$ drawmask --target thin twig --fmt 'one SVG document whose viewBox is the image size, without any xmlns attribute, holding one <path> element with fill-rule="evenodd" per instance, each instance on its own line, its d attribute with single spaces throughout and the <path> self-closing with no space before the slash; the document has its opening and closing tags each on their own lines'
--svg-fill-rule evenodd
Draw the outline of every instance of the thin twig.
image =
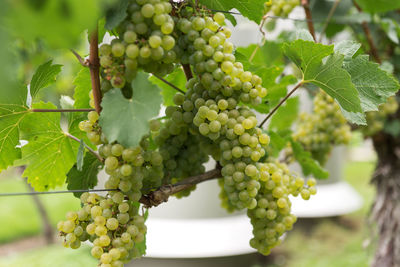
<svg viewBox="0 0 400 267">
<path fill-rule="evenodd" d="M 93 94 L 95 107 L 96 111 L 100 114 L 101 110 L 101 98 L 102 98 L 100 86 L 100 67 L 98 49 L 98 30 L 97 28 L 91 33 L 90 40 L 90 47 L 89 64 L 92 87 Z"/>
<path fill-rule="evenodd" d="M 364 20 L 361 24 L 362 27 L 365 35 L 367 39 L 370 49 L 369 54 L 373 56 L 378 63 L 381 64 L 382 62 L 377 49 L 374 42 L 367 22 L 365 21 Z M 360 6 L 354 1 L 353 2 L 355 6 L 359 12 L 362 12 L 362 10 Z"/>
<path fill-rule="evenodd" d="M 88 112 L 95 111 L 95 109 L 32 109 L 29 111 L 34 112 L 57 112 L 61 113 L 74 112 Z"/>
<path fill-rule="evenodd" d="M 316 38 L 314 26 L 312 18 L 311 10 L 310 9 L 308 0 L 301 0 L 301 5 L 303 6 L 307 20 L 307 23 L 309 31 L 313 38 L 316 43 Z"/>
<path fill-rule="evenodd" d="M 154 207 L 159 205 L 164 202 L 167 202 L 170 196 L 179 192 L 187 189 L 202 182 L 222 177 L 221 176 L 220 169 L 215 169 L 196 176 L 190 177 L 180 182 L 173 185 L 165 185 L 154 191 L 142 197 L 139 201 L 147 208 Z"/>
<path fill-rule="evenodd" d="M 324 34 L 332 18 L 337 8 L 341 1 L 342 0 L 335 0 L 335 2 L 329 12 L 325 23 L 324 24 L 321 32 L 320 33 L 320 37 L 318 41 L 319 42 L 321 42 Z"/>
<path fill-rule="evenodd" d="M 71 49 L 70 50 L 75 56 L 81 65 L 85 67 L 89 67 L 89 62 L 90 61 L 86 60 L 79 55 L 75 50 Z"/>
<path fill-rule="evenodd" d="M 186 77 L 188 81 L 189 80 L 192 78 L 193 78 L 193 76 L 190 65 L 188 64 L 182 64 L 183 69 Z"/>
<path fill-rule="evenodd" d="M 152 75 L 157 78 L 171 87 L 179 92 L 183 94 L 185 94 L 185 92 L 173 84 L 169 82 L 163 78 L 155 74 Z"/>
<path fill-rule="evenodd" d="M 85 148 L 92 154 L 101 162 L 103 163 L 104 161 L 104 159 L 95 151 L 86 144 L 84 144 Z M 65 133 L 66 136 L 80 143 L 81 141 L 80 139 L 74 136 L 69 133 Z"/>
<path fill-rule="evenodd" d="M 259 126 L 261 128 L 265 123 L 278 109 L 297 89 L 302 86 L 303 82 L 304 81 L 302 81 L 298 83 L 279 103 L 267 116 L 261 123 Z"/>
</svg>

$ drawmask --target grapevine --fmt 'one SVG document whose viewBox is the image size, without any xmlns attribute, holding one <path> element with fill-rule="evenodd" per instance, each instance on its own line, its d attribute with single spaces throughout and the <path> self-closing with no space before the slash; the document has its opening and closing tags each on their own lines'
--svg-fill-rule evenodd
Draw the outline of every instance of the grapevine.
<svg viewBox="0 0 400 267">
<path fill-rule="evenodd" d="M 58 223 L 57 228 L 65 246 L 76 250 L 84 243 L 91 244 L 91 253 L 101 267 L 119 267 L 146 254 L 147 210 L 173 198 L 189 197 L 199 183 L 214 179 L 218 181 L 221 206 L 229 212 L 247 212 L 253 231 L 249 245 L 263 255 L 268 255 L 281 241 L 284 234 L 292 229 L 297 219 L 292 210 L 292 196 L 307 200 L 316 194 L 316 178 L 327 178 L 330 174 L 323 168 L 334 146 L 350 143 L 351 129 L 358 128 L 368 137 L 372 137 L 377 151 L 388 153 L 386 146 L 397 145 L 395 135 L 400 131 L 395 116 L 398 109 L 396 94 L 400 85 L 387 71 L 396 72 L 397 65 L 386 62 L 384 67 L 370 62 L 367 56 L 360 53 L 360 45 L 350 41 L 329 45 L 316 42 L 316 35 L 322 40 L 331 39 L 338 27 L 328 27 L 336 12 L 344 12 L 335 0 L 320 32 L 315 32 L 311 11 L 319 8 L 320 2 L 311 4 L 306 0 L 286 0 L 250 1 L 245 5 L 240 1 L 191 1 L 143 0 L 109 1 L 101 0 L 80 2 L 91 10 L 81 19 L 76 9 L 68 0 L 60 6 L 45 4 L 22 18 L 23 24 L 42 25 L 37 15 L 43 10 L 54 15 L 54 25 L 66 25 L 66 30 L 52 31 L 50 37 L 45 28 L 15 31 L 18 38 L 19 57 L 24 57 L 24 87 L 19 80 L 20 73 L 0 72 L 3 85 L 8 90 L 0 90 L 0 171 L 12 166 L 25 166 L 23 175 L 36 190 L 43 191 L 67 184 L 68 192 L 80 198 L 81 209 L 67 213 L 65 220 Z M 33 35 L 47 47 L 70 48 L 80 64 L 81 69 L 73 82 L 74 96 L 61 96 L 59 106 L 39 100 L 39 91 L 54 82 L 62 67 L 51 60 L 39 66 L 30 81 L 25 84 L 31 67 L 29 50 L 23 49 Z M 238 23 L 234 14 L 239 14 L 260 25 L 259 30 L 264 34 L 266 19 L 274 25 L 276 19 L 294 20 L 289 15 L 298 4 L 303 7 L 309 32 L 302 31 L 300 23 L 296 23 L 296 34 L 280 34 L 276 44 L 265 40 L 260 44 L 237 49 L 230 40 L 232 33 L 226 22 Z M 379 55 L 380 45 L 375 45 L 367 22 L 361 22 L 370 53 L 379 63 L 396 57 L 400 51 L 391 45 L 384 55 Z M 294 94 L 303 88 L 319 87 L 320 91 L 313 95 L 313 113 L 298 113 L 301 98 Z M 88 30 L 90 48 L 87 60 L 78 54 L 75 37 Z M 20 22 L 6 19 L 14 22 L 5 33 L 0 26 L 0 36 L 3 42 L 9 44 L 8 36 Z M 101 170 L 106 173 L 103 189 L 94 190 Z M 290 163 L 299 163 L 306 180 L 290 169 Z M 19 63 L 2 54 L 6 66 Z M 360 12 L 366 7 L 361 0 L 353 4 Z M 206 170 L 205 164 L 211 160 L 215 162 L 213 170 Z M 387 192 L 395 183 L 379 183 Z M 23 1 L 18 1 L 22 10 L 31 10 Z M 296 70 L 287 72 L 287 59 Z M 376 11 L 374 22 L 380 21 L 381 11 Z M 390 165 L 391 160 L 382 159 L 378 164 Z M 3 8 L 16 5 L 9 0 Z M 256 119 L 261 115 L 265 118 L 260 122 Z"/>
</svg>

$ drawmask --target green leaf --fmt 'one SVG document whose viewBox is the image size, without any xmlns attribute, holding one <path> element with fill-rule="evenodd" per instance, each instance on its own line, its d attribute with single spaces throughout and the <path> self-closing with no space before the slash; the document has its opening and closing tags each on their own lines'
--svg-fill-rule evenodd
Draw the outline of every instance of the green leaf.
<svg viewBox="0 0 400 267">
<path fill-rule="evenodd" d="M 349 112 L 341 108 L 341 111 L 345 118 L 350 122 L 354 124 L 361 125 L 367 125 L 367 123 L 366 118 L 364 113 L 360 112 Z"/>
<path fill-rule="evenodd" d="M 290 128 L 292 124 L 296 119 L 298 114 L 299 108 L 299 98 L 297 97 L 292 97 L 287 100 L 285 104 L 280 107 L 272 117 L 269 125 L 269 129 L 279 131 L 290 129 Z"/>
<path fill-rule="evenodd" d="M 67 177 L 67 186 L 68 190 L 81 190 L 92 189 L 97 185 L 98 181 L 97 177 L 102 165 L 100 161 L 93 155 L 87 152 L 83 160 L 83 167 L 81 171 L 77 168 L 77 165 L 74 165 L 72 169 L 68 172 Z M 80 197 L 82 193 L 74 193 L 75 197 Z"/>
<path fill-rule="evenodd" d="M 22 0 L 20 1 L 8 1 L 10 4 L 10 11 L 7 15 L 8 22 L 8 26 L 11 32 L 29 42 L 41 38 L 45 39 L 52 47 L 61 48 L 70 48 L 77 44 L 82 38 L 82 33 L 87 29 L 94 29 L 100 12 L 100 6 L 96 0 L 85 0 L 39 1 L 43 3 L 39 6 L 31 4 L 32 1 Z"/>
<path fill-rule="evenodd" d="M 321 179 L 325 179 L 329 177 L 329 173 L 324 169 L 322 168 L 317 160 L 313 159 L 311 154 L 309 151 L 305 151 L 301 144 L 292 140 L 291 139 L 291 144 L 293 152 L 293 154 L 296 160 L 300 165 L 302 169 L 303 174 L 306 176 L 311 174 L 316 178 Z"/>
<path fill-rule="evenodd" d="M 364 11 L 372 13 L 377 13 L 386 12 L 394 10 L 400 9 L 400 1 L 390 0 L 356 0 L 356 1 Z"/>
<path fill-rule="evenodd" d="M 173 98 L 177 92 L 177 90 L 176 90 L 162 81 L 156 77 L 152 75 L 149 79 L 151 82 L 161 88 L 161 93 L 163 97 L 163 102 L 165 106 L 167 106 L 174 105 L 173 100 Z M 181 68 L 176 68 L 173 72 L 164 77 L 163 78 L 174 85 L 180 89 L 184 91 L 186 91 L 186 78 Z"/>
<path fill-rule="evenodd" d="M 270 130 L 269 129 L 268 134 L 270 137 L 270 145 L 271 150 L 269 153 L 271 156 L 276 157 L 278 156 L 281 151 L 281 150 L 285 148 L 288 142 L 288 137 L 290 136 L 290 132 L 289 131 L 277 133 L 274 131 Z"/>
<path fill-rule="evenodd" d="M 40 89 L 44 88 L 48 86 L 56 81 L 56 77 L 61 71 L 62 65 L 56 64 L 52 65 L 52 60 L 49 60 L 49 61 L 39 66 L 32 78 L 30 85 L 30 92 L 33 99 L 36 96 Z"/>
<path fill-rule="evenodd" d="M 299 81 L 292 75 L 288 75 L 281 78 L 279 82 L 274 85 L 267 88 L 268 90 L 268 94 L 266 98 L 271 104 L 276 105 L 279 101 L 282 98 L 286 96 L 287 92 L 287 87 L 294 84 Z"/>
<path fill-rule="evenodd" d="M 345 40 L 335 44 L 335 52 L 336 52 L 345 56 L 344 57 L 345 61 L 350 59 L 357 53 L 361 46 L 361 44 L 353 41 L 351 40 Z"/>
<path fill-rule="evenodd" d="M 106 12 L 106 21 L 105 28 L 110 31 L 117 27 L 127 16 L 127 10 L 130 3 L 130 1 L 128 0 L 120 0 L 111 8 Z"/>
<path fill-rule="evenodd" d="M 21 126 L 22 138 L 28 141 L 28 144 L 22 147 L 22 159 L 15 162 L 19 165 L 28 165 L 25 170 L 23 176 L 28 178 L 28 182 L 38 191 L 47 190 L 62 185 L 65 181 L 67 173 L 75 163 L 79 143 L 70 139 L 60 126 L 61 113 L 48 113 L 29 113 L 23 121 Z M 33 105 L 33 108 L 48 109 L 53 109 L 57 107 L 52 104 L 41 102 Z M 72 135 L 74 129 L 70 129 Z"/>
<path fill-rule="evenodd" d="M 264 4 L 265 0 L 200 0 L 199 3 L 208 7 L 209 9 L 223 11 L 229 11 L 234 8 L 238 10 L 242 15 L 255 22 L 259 24 L 264 14 Z M 231 16 L 226 16 L 234 24 L 232 25 L 236 25 L 236 20 Z"/>
<path fill-rule="evenodd" d="M 321 88 L 338 102 L 343 109 L 349 112 L 362 112 L 357 90 L 352 83 L 350 75 L 342 68 L 344 56 L 339 54 L 333 54 L 333 46 L 328 46 L 311 42 L 309 41 L 297 40 L 289 44 L 285 44 L 283 48 L 286 55 L 299 67 L 303 74 L 303 83 L 311 83 Z M 327 59 L 323 61 L 327 56 Z"/>
<path fill-rule="evenodd" d="M 388 37 L 391 41 L 397 44 L 399 44 L 400 28 L 400 26 L 394 19 L 384 18 L 380 21 L 380 24 L 382 28 Z"/>
<path fill-rule="evenodd" d="M 75 102 L 74 107 L 77 108 L 90 108 L 89 101 L 90 101 L 89 94 L 90 90 L 91 92 L 91 81 L 90 72 L 88 68 L 82 68 L 77 75 L 73 82 L 75 86 L 74 97 Z"/>
<path fill-rule="evenodd" d="M 387 98 L 395 94 L 399 90 L 400 86 L 396 79 L 395 79 L 385 71 L 379 68 L 379 65 L 373 62 L 369 61 L 369 57 L 366 55 L 361 55 L 353 59 L 346 61 L 343 68 L 351 75 L 352 82 L 358 90 L 361 102 L 361 105 L 364 112 L 369 111 L 377 111 L 379 105 L 385 103 Z"/>
<path fill-rule="evenodd" d="M 243 59 L 248 62 L 248 59 L 250 59 L 255 51 L 256 51 L 251 62 L 251 63 L 255 65 L 259 65 L 267 67 L 273 67 L 280 66 L 284 65 L 284 56 L 281 49 L 281 44 L 277 42 L 273 41 L 266 41 L 264 45 L 258 48 L 256 44 L 252 44 L 247 47 L 238 47 L 235 53 L 236 59 L 244 64 L 241 59 Z M 238 54 L 241 54 L 240 59 L 238 59 Z"/>
<path fill-rule="evenodd" d="M 82 171 L 83 165 L 84 162 L 83 162 L 85 151 L 85 144 L 83 140 L 81 138 L 80 143 L 80 145 L 78 149 L 77 158 L 77 160 L 76 167 L 78 171 Z"/>
<path fill-rule="evenodd" d="M 23 122 L 29 112 L 28 108 L 24 106 L 20 105 L 12 104 L 0 104 L 0 171 L 6 169 L 14 164 L 14 161 L 21 157 L 21 149 L 16 147 L 19 143 L 19 132 L 21 123 Z"/>
<path fill-rule="evenodd" d="M 122 95 L 121 90 L 117 89 L 111 90 L 104 95 L 102 102 L 103 109 L 100 118 L 100 125 L 105 135 L 110 142 L 117 141 L 126 147 L 132 147 L 137 146 L 143 136 L 149 132 L 149 125 L 148 121 L 158 115 L 162 102 L 162 98 L 160 94 L 160 88 L 153 84 L 148 79 L 148 75 L 142 72 L 139 72 L 136 78 L 132 81 L 133 93 L 132 99 L 127 99 Z"/>
<path fill-rule="evenodd" d="M 14 161 L 21 157 L 21 152 L 20 148 L 15 146 L 19 145 L 20 126 L 29 112 L 28 108 L 26 105 L 26 100 L 28 91 L 26 86 L 16 86 L 14 87 L 8 87 L 0 90 L 0 171 L 8 167 L 13 165 Z"/>
<path fill-rule="evenodd" d="M 299 30 L 294 33 L 296 34 L 295 38 L 296 40 L 300 39 L 302 40 L 314 42 L 314 38 L 313 37 L 308 30 L 302 29 Z"/>
</svg>

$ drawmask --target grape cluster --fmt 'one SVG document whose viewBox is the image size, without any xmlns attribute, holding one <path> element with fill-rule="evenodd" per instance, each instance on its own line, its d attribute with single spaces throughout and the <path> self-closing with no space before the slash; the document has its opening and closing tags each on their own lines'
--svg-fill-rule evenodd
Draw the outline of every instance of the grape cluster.
<svg viewBox="0 0 400 267">
<path fill-rule="evenodd" d="M 313 157 L 321 163 L 325 163 L 334 145 L 348 144 L 351 138 L 351 130 L 342 114 L 338 105 L 332 98 L 322 91 L 321 91 L 314 97 L 314 106 L 312 114 L 302 113 L 297 124 L 297 128 L 293 136 L 294 140 L 299 142 L 303 145 L 304 149 L 311 152 Z"/>
<path fill-rule="evenodd" d="M 257 205 L 254 209 L 249 209 L 247 213 L 251 220 L 253 227 L 253 233 L 254 237 L 250 241 L 250 245 L 261 253 L 266 255 L 270 253 L 270 249 L 279 244 L 280 238 L 284 232 L 291 230 L 293 225 L 296 221 L 296 217 L 290 213 L 291 203 L 288 197 L 290 195 L 296 196 L 300 194 L 303 199 L 308 200 L 310 196 L 316 194 L 316 190 L 315 186 L 316 182 L 313 178 L 307 180 L 307 186 L 305 186 L 304 179 L 299 177 L 295 174 L 290 172 L 287 166 L 277 161 L 273 161 L 266 163 L 259 163 L 260 169 L 263 174 L 260 178 L 260 187 L 259 192 L 256 197 Z"/>
<path fill-rule="evenodd" d="M 131 0 L 128 10 L 128 16 L 120 25 L 118 31 L 120 37 L 112 40 L 111 44 L 103 44 L 100 48 L 100 63 L 102 67 L 102 74 L 104 79 L 102 88 L 105 90 L 112 88 L 122 88 L 135 77 L 139 67 L 150 73 L 154 73 L 163 76 L 173 70 L 177 57 L 173 49 L 175 45 L 175 40 L 172 34 L 174 30 L 174 21 L 169 14 L 172 10 L 172 6 L 168 0 Z"/>
<path fill-rule="evenodd" d="M 388 98 L 387 102 L 379 106 L 379 111 L 375 111 L 366 113 L 367 125 L 367 126 L 361 128 L 361 130 L 364 136 L 372 136 L 379 132 L 383 130 L 384 126 L 386 120 L 388 115 L 390 115 L 395 114 L 398 109 L 399 105 L 397 101 L 396 97 L 392 97 Z"/>
<path fill-rule="evenodd" d="M 115 142 L 110 144 L 104 136 L 98 123 L 99 115 L 95 112 L 90 112 L 87 120 L 79 124 L 80 129 L 86 132 L 91 142 L 99 148 L 99 153 L 105 160 L 105 170 L 109 177 L 105 184 L 106 189 L 115 190 L 102 197 L 92 194 L 82 194 L 83 209 L 77 213 L 69 213 L 66 221 L 59 224 L 59 229 L 67 245 L 73 248 L 79 246 L 70 233 L 81 228 L 83 237 L 78 240 L 90 240 L 95 244 L 91 254 L 100 259 L 102 266 L 119 266 L 128 259 L 140 256 L 136 245 L 141 242 L 146 230 L 143 217 L 138 214 L 139 201 L 143 195 L 162 185 L 176 183 L 190 176 L 201 174 L 205 171 L 203 164 L 208 161 L 210 155 L 216 160 L 223 176 L 220 180 L 222 205 L 230 211 L 246 209 L 254 227 L 254 237 L 250 244 L 266 255 L 276 243 L 283 232 L 290 229 L 296 218 L 290 212 L 289 195 L 301 195 L 305 200 L 315 193 L 315 181 L 311 179 L 306 187 L 303 179 L 289 172 L 286 166 L 268 158 L 266 151 L 270 140 L 268 135 L 258 128 L 256 116 L 245 104 L 259 105 L 267 93 L 260 77 L 244 69 L 243 65 L 235 60 L 233 44 L 227 40 L 232 33 L 224 25 L 225 17 L 221 12 L 211 15 L 203 10 L 183 5 L 178 15 L 170 17 L 171 5 L 167 0 L 131 0 L 128 18 L 118 27 L 121 38 L 100 47 L 103 76 L 102 90 L 106 91 L 113 87 L 124 89 L 133 78 L 138 68 L 163 76 L 179 62 L 193 71 L 194 75 L 186 84 L 187 93 L 174 95 L 174 106 L 166 107 L 166 119 L 150 121 L 150 133 L 141 140 L 139 147 L 127 148 Z M 187 196 L 194 188 L 178 193 L 177 197 Z M 90 106 L 94 106 L 92 94 Z"/>
<path fill-rule="evenodd" d="M 76 249 L 80 247 L 81 243 L 88 240 L 92 242 L 94 246 L 91 250 L 92 256 L 100 260 L 101 266 L 122 267 L 124 263 L 133 258 L 137 258 L 141 256 L 140 252 L 136 245 L 144 241 L 144 236 L 146 232 L 146 227 L 144 224 L 144 218 L 138 214 L 138 206 L 133 205 L 131 201 L 125 199 L 125 195 L 120 192 L 114 192 L 104 197 L 95 194 L 83 193 L 80 198 L 83 205 L 82 209 L 77 212 L 67 212 L 67 221 L 62 221 L 58 223 L 57 227 L 64 240 L 64 245 L 71 248 Z"/>
<path fill-rule="evenodd" d="M 300 4 L 300 0 L 269 0 L 264 3 L 264 7 L 265 13 L 271 12 L 273 15 L 283 17 L 287 17 L 292 11 L 292 10 Z"/>
</svg>

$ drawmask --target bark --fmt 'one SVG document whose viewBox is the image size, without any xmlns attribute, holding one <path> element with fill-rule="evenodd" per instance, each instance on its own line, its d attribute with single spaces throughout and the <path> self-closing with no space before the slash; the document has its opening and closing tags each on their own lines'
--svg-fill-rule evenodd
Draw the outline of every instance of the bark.
<svg viewBox="0 0 400 267">
<path fill-rule="evenodd" d="M 375 200 L 372 207 L 370 217 L 371 221 L 376 227 L 377 240 L 375 256 L 371 265 L 373 267 L 400 267 L 400 138 L 396 138 L 383 132 L 381 132 L 373 137 L 374 146 L 377 153 L 378 159 L 377 165 L 371 182 L 377 189 Z"/>
</svg>

